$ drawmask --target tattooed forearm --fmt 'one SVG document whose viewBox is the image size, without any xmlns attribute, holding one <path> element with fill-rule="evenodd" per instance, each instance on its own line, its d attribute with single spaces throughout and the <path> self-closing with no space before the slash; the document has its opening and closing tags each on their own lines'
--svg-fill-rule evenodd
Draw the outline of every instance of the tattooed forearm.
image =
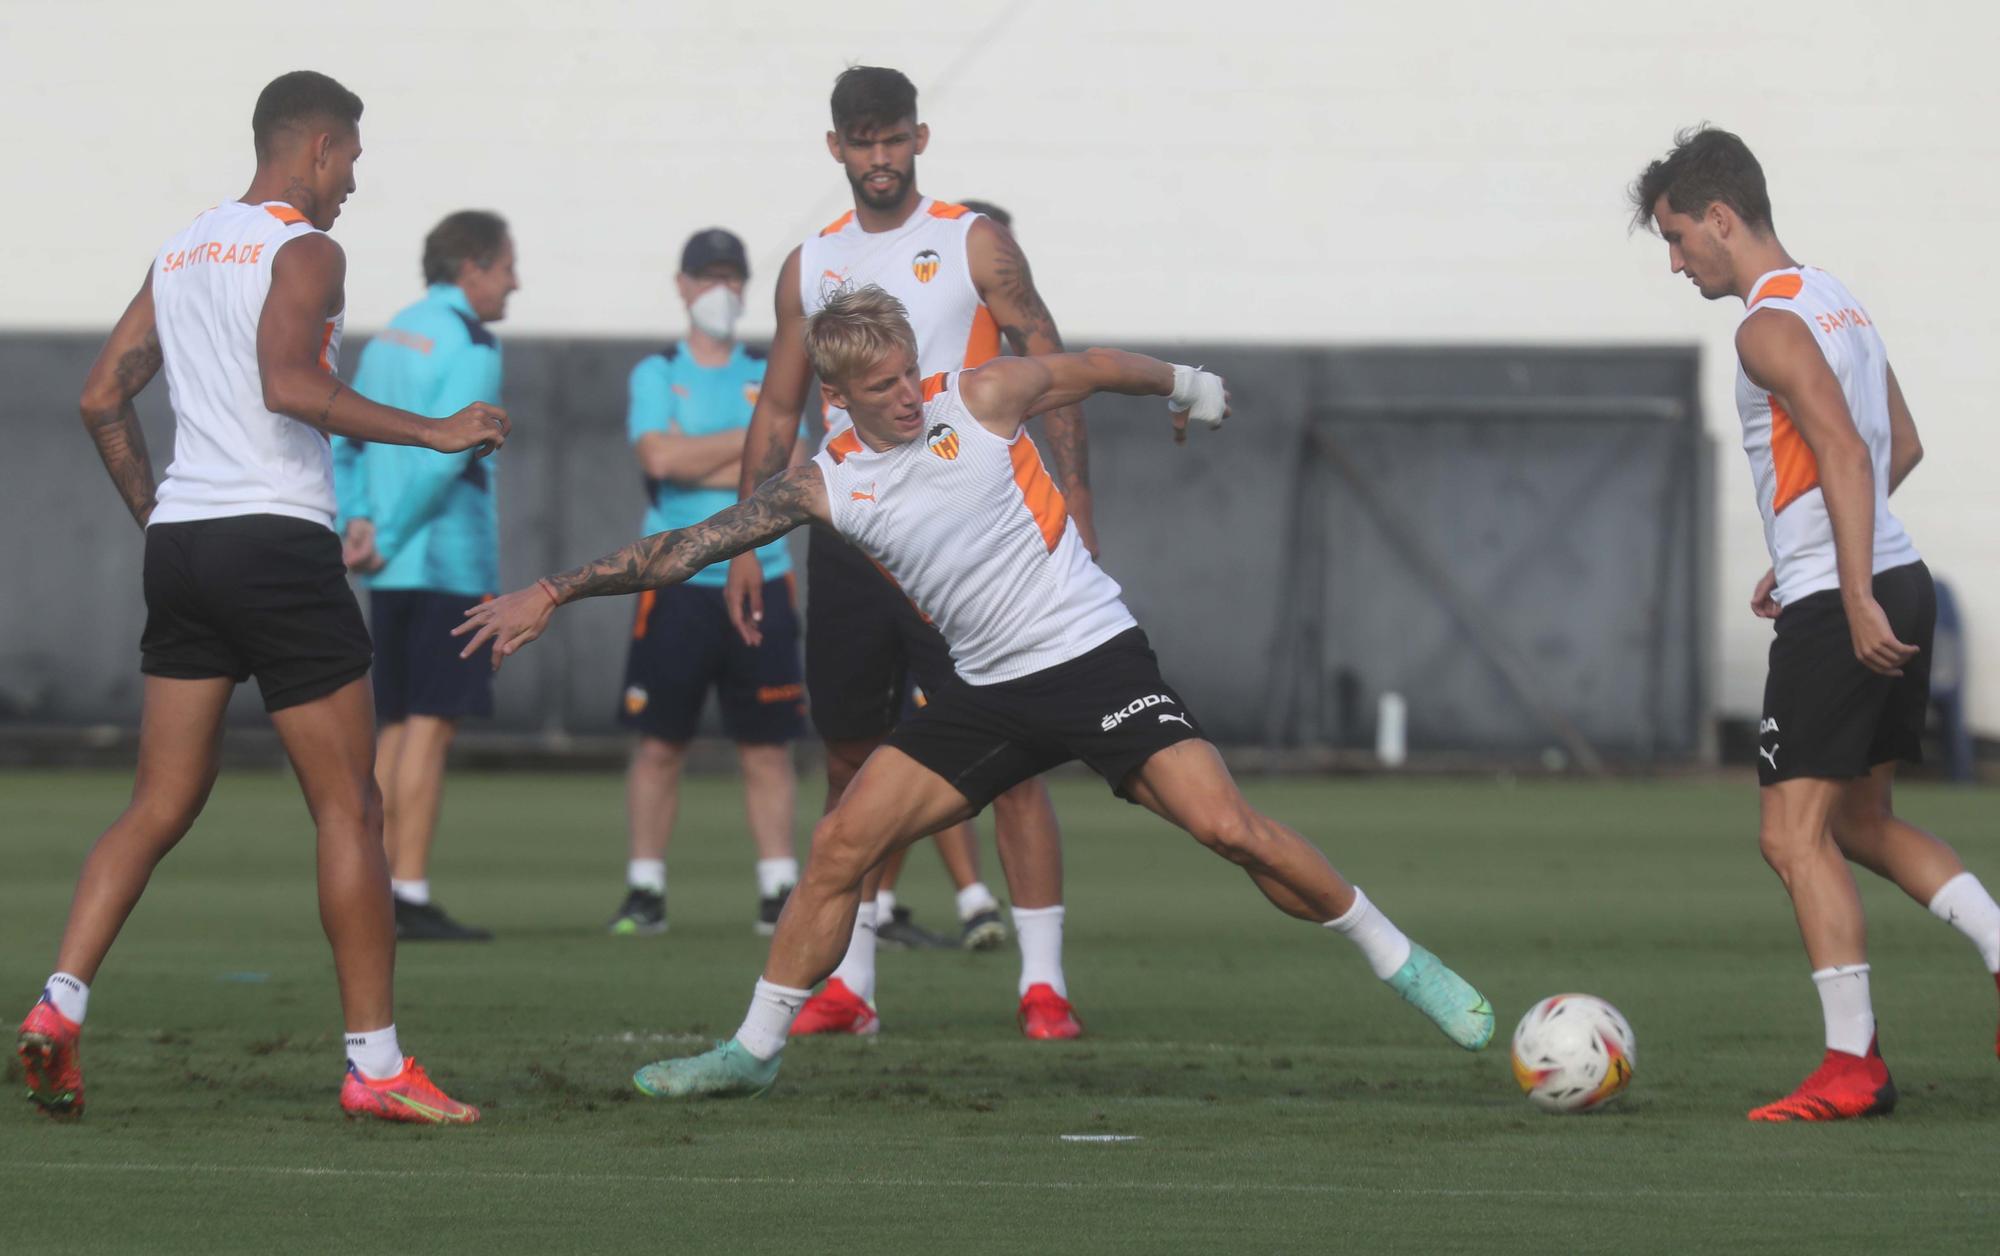
<svg viewBox="0 0 2000 1256">
<path fill-rule="evenodd" d="M 343 390 L 344 384 L 336 378 L 332 383 L 325 402 L 318 417 L 316 425 L 324 431 L 330 420 L 331 410 L 336 399 Z"/>
<path fill-rule="evenodd" d="M 1043 435 L 1052 470 L 1062 491 L 1073 495 L 1080 491 L 1088 491 L 1090 485 L 1087 431 L 1080 406 L 1070 405 L 1049 412 L 1043 416 Z"/>
<path fill-rule="evenodd" d="M 81 414 L 110 478 L 135 521 L 143 527 L 154 508 L 156 488 L 146 442 L 132 400 L 154 376 L 163 361 L 157 333 L 149 333 L 144 342 L 120 355 L 112 370 L 116 381 L 114 399 L 89 396 Z"/>
<path fill-rule="evenodd" d="M 819 470 L 807 464 L 769 480 L 751 496 L 690 527 L 651 535 L 597 561 L 547 579 L 560 604 L 586 597 L 625 594 L 681 582 L 716 561 L 742 553 L 783 535 L 810 518 L 814 489 L 819 483 Z"/>
<path fill-rule="evenodd" d="M 108 474 L 135 521 L 143 528 L 154 508 L 156 488 L 144 435 L 131 400 L 126 400 L 113 413 L 86 415 L 86 424 Z"/>
</svg>

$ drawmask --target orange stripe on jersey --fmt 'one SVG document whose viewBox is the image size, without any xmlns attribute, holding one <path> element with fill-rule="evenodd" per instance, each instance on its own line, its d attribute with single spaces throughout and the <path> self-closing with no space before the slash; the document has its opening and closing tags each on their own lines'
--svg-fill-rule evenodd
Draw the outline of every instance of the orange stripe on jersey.
<svg viewBox="0 0 2000 1256">
<path fill-rule="evenodd" d="M 1001 339 L 997 323 L 989 308 L 983 303 L 977 306 L 966 346 L 963 365 L 967 370 L 979 366 L 1000 356 Z"/>
<path fill-rule="evenodd" d="M 1749 303 L 1750 308 L 1766 299 L 1787 299 L 1797 297 L 1803 288 L 1803 280 L 1800 275 L 1777 275 L 1764 284 L 1753 296 Z"/>
<path fill-rule="evenodd" d="M 957 219 L 970 212 L 964 205 L 933 201 L 929 207 L 928 211 L 931 216 L 943 219 Z"/>
<path fill-rule="evenodd" d="M 642 592 L 638 600 L 634 625 L 632 631 L 632 639 L 637 640 L 642 639 L 646 634 L 649 617 L 657 601 L 657 591 L 649 589 Z"/>
<path fill-rule="evenodd" d="M 921 385 L 923 402 L 930 402 L 946 390 L 949 379 L 948 373 L 938 373 L 923 379 Z"/>
<path fill-rule="evenodd" d="M 827 451 L 833 458 L 837 465 L 843 462 L 846 457 L 858 452 L 863 448 L 854 428 L 850 426 L 829 441 Z"/>
<path fill-rule="evenodd" d="M 332 374 L 333 368 L 329 355 L 330 347 L 336 324 L 331 320 L 327 320 L 323 328 L 322 342 L 318 356 L 318 366 L 324 371 Z"/>
<path fill-rule="evenodd" d="M 1770 446 L 1775 473 L 1775 491 L 1772 511 L 1774 516 L 1802 495 L 1819 486 L 1820 480 L 1816 459 L 1788 413 L 1775 395 L 1767 395 L 1771 413 Z"/>
<path fill-rule="evenodd" d="M 849 210 L 819 232 L 822 237 L 837 233 L 846 227 L 854 218 L 854 211 Z"/>
<path fill-rule="evenodd" d="M 1025 504 L 1051 553 L 1055 550 L 1063 534 L 1067 517 L 1064 498 L 1047 472 L 1033 442 L 1023 432 L 1010 448 L 1015 482 L 1022 492 Z"/>
<path fill-rule="evenodd" d="M 303 224 L 309 221 L 305 215 L 293 207 L 283 204 L 269 204 L 264 207 L 267 213 L 280 221 L 289 225 Z"/>
</svg>

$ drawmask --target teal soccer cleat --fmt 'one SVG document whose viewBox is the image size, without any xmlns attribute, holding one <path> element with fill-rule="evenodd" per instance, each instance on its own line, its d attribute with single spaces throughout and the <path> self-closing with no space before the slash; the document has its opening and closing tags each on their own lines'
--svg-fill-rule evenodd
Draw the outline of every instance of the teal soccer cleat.
<svg viewBox="0 0 2000 1256">
<path fill-rule="evenodd" d="M 638 1090 L 649 1097 L 664 1098 L 756 1098 L 767 1092 L 775 1081 L 781 1056 L 761 1061 L 733 1038 L 700 1055 L 659 1061 L 639 1069 L 632 1078 Z"/>
<path fill-rule="evenodd" d="M 1423 947 L 1412 942 L 1410 958 L 1386 981 L 1402 998 L 1430 1018 L 1452 1040 L 1466 1050 L 1476 1051 L 1487 1045 L 1494 1035 L 1495 1019 L 1491 1005 L 1485 997 Z"/>
</svg>

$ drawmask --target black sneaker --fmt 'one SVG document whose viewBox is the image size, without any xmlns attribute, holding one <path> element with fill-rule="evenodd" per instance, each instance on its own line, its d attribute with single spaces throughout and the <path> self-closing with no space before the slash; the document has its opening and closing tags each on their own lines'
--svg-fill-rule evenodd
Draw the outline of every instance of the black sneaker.
<svg viewBox="0 0 2000 1256">
<path fill-rule="evenodd" d="M 877 944 L 893 949 L 954 949 L 954 943 L 949 939 L 927 931 L 913 922 L 910 908 L 898 906 L 893 911 L 891 921 L 877 925 Z"/>
<path fill-rule="evenodd" d="M 787 901 L 793 887 L 787 886 L 774 896 L 760 898 L 757 917 L 754 927 L 758 935 L 768 937 L 774 935 L 778 920 Z"/>
<path fill-rule="evenodd" d="M 493 936 L 489 930 L 464 925 L 451 918 L 437 902 L 418 904 L 395 898 L 394 903 L 397 940 L 418 941 L 489 941 Z"/>
<path fill-rule="evenodd" d="M 989 951 L 1005 947 L 1009 937 L 1009 930 L 997 908 L 987 908 L 976 913 L 963 922 L 960 944 L 962 948 L 971 951 Z"/>
<path fill-rule="evenodd" d="M 608 926 L 609 932 L 616 935 L 637 936 L 650 936 L 663 933 L 668 929 L 665 894 L 634 887 L 629 889 L 623 904 Z"/>
</svg>

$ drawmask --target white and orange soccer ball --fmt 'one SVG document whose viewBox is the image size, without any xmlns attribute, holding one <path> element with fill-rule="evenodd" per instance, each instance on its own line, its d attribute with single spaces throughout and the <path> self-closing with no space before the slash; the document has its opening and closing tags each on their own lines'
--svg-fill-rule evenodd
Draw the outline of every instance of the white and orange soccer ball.
<svg viewBox="0 0 2000 1256">
<path fill-rule="evenodd" d="M 1636 1064 L 1636 1040 L 1629 1024 L 1617 1009 L 1604 1000 L 1585 994 L 1564 994 L 1542 999 L 1523 1016 L 1512 1038 L 1512 1061 L 1515 1078 L 1528 1098 L 1539 1107 L 1554 1113 L 1577 1113 L 1596 1109 L 1628 1088 Z"/>
</svg>

